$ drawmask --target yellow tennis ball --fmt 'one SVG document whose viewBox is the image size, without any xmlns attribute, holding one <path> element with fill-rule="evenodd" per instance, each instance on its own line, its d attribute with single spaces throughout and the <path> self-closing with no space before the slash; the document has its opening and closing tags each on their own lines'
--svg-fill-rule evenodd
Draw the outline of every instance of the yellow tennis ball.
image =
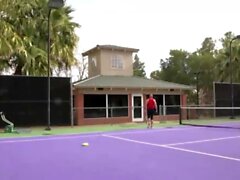
<svg viewBox="0 0 240 180">
<path fill-rule="evenodd" d="M 89 143 L 85 142 L 86 143 L 82 143 L 82 146 L 89 146 Z"/>
</svg>

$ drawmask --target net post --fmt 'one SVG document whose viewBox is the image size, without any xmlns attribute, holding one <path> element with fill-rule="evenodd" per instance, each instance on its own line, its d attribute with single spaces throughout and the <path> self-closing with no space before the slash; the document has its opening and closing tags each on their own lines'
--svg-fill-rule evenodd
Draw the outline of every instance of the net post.
<svg viewBox="0 0 240 180">
<path fill-rule="evenodd" d="M 179 124 L 182 125 L 182 110 L 180 105 L 179 108 Z"/>
</svg>

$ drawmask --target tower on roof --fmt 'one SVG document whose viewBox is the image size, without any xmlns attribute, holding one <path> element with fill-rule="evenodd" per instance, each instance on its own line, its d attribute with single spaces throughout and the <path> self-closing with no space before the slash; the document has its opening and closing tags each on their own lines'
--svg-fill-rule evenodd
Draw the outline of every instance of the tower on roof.
<svg viewBox="0 0 240 180">
<path fill-rule="evenodd" d="M 97 45 L 97 46 L 81 54 L 84 56 L 88 56 L 88 76 L 89 78 L 97 75 L 110 75 L 133 76 L 133 53 L 138 53 L 139 49 L 109 45 Z"/>
</svg>

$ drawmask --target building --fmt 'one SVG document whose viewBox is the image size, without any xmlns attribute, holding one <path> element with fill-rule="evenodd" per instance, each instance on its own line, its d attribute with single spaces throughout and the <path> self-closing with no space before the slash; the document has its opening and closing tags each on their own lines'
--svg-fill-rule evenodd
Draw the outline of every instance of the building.
<svg viewBox="0 0 240 180">
<path fill-rule="evenodd" d="M 138 53 L 138 49 L 117 46 L 107 45 L 97 45 L 97 46 L 83 53 L 83 56 L 88 56 L 88 65 L 89 63 L 88 71 L 89 75 L 88 79 L 74 83 L 74 105 L 75 123 L 78 125 L 84 125 L 110 123 L 137 122 L 143 122 L 146 118 L 145 102 L 149 94 L 153 94 L 158 103 L 158 114 L 154 116 L 155 120 L 159 120 L 164 117 L 166 119 L 179 119 L 179 105 L 186 105 L 186 96 L 183 91 L 192 89 L 192 87 L 185 85 L 156 80 L 152 80 L 133 76 L 133 53 Z"/>
</svg>

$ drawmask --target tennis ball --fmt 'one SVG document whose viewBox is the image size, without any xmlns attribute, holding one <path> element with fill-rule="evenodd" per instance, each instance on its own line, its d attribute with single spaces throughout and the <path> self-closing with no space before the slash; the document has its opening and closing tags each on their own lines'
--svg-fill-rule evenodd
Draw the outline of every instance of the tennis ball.
<svg viewBox="0 0 240 180">
<path fill-rule="evenodd" d="M 81 144 L 83 145 L 81 146 L 85 146 L 83 147 L 89 146 L 89 143 L 85 142 Z"/>
</svg>

